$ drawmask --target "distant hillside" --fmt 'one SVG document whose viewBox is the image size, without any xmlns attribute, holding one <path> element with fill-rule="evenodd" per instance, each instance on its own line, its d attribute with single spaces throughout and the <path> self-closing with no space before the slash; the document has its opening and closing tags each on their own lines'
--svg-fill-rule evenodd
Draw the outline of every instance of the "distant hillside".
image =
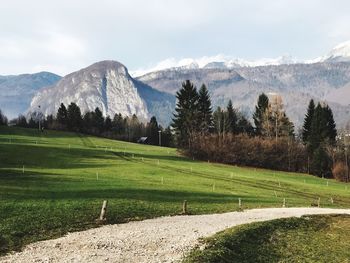
<svg viewBox="0 0 350 263">
<path fill-rule="evenodd" d="M 192 69 L 180 68 L 164 70 L 147 74 L 137 79 L 156 89 L 173 94 L 180 88 L 183 81 L 189 79 L 193 81 L 198 88 L 203 82 L 208 86 L 215 106 L 225 106 L 230 98 L 235 106 L 250 115 L 253 111 L 258 95 L 263 92 L 268 93 L 277 93 L 282 95 L 286 109 L 288 114 L 298 127 L 301 125 L 305 114 L 308 102 L 311 98 L 328 102 L 334 111 L 335 118 L 339 126 L 343 126 L 350 121 L 350 98 L 346 87 L 350 81 L 350 63 L 342 62 L 333 63 L 327 62 L 322 63 L 278 65 L 272 66 L 246 67 L 240 67 L 232 69 L 226 68 L 206 68 Z M 337 99 L 342 96 L 341 102 Z"/>
<path fill-rule="evenodd" d="M 31 100 L 37 91 L 40 89 L 54 84 L 62 78 L 55 74 L 47 72 L 39 72 L 41 73 L 4 76 L 0 76 L 0 109 L 10 118 L 17 117 L 18 114 L 25 112 L 29 106 Z"/>
</svg>

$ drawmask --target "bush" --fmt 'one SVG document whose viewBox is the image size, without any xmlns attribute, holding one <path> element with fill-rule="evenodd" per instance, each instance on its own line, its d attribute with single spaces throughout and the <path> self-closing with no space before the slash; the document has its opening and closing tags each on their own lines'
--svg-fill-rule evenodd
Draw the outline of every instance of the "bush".
<svg viewBox="0 0 350 263">
<path fill-rule="evenodd" d="M 194 140 L 192 149 L 188 154 L 202 160 L 208 160 L 230 164 L 265 168 L 288 171 L 305 172 L 307 171 L 307 153 L 305 147 L 301 144 L 290 138 L 279 138 L 277 141 L 271 138 L 249 137 L 248 135 L 240 134 L 241 135 L 225 134 L 224 136 L 216 134 L 203 135 L 197 134 Z"/>
<path fill-rule="evenodd" d="M 344 182 L 348 182 L 347 168 L 345 164 L 346 163 L 341 162 L 337 162 L 333 167 L 332 171 L 334 178 L 340 181 Z"/>
</svg>

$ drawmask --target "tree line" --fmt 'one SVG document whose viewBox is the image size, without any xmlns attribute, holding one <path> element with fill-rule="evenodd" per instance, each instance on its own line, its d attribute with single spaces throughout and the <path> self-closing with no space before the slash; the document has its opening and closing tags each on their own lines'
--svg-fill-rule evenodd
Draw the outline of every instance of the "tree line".
<svg viewBox="0 0 350 263">
<path fill-rule="evenodd" d="M 174 146 L 172 139 L 172 135 L 170 127 L 164 129 L 161 125 L 159 125 L 155 116 L 151 117 L 150 121 L 146 123 L 141 122 L 135 114 L 130 117 L 119 114 L 115 114 L 112 119 L 108 116 L 104 117 L 102 112 L 99 108 L 82 114 L 80 108 L 77 104 L 72 102 L 66 107 L 62 102 L 55 116 L 53 115 L 44 116 L 40 113 L 36 113 L 31 116 L 28 121 L 23 115 L 12 121 L 19 127 L 38 128 L 40 123 L 41 127 L 49 129 L 69 131 L 77 132 L 114 139 L 132 142 L 136 142 L 142 137 L 147 137 L 146 143 L 154 145 L 159 145 L 159 136 L 161 136 L 161 146 Z"/>
<path fill-rule="evenodd" d="M 258 98 L 252 118 L 254 126 L 246 116 L 233 107 L 231 100 L 225 109 L 218 107 L 213 113 L 208 88 L 204 85 L 197 91 L 196 87 L 188 80 L 182 84 L 182 88 L 176 94 L 177 102 L 173 120 L 173 126 L 175 130 L 175 139 L 178 146 L 188 155 L 204 160 L 233 164 L 300 172 L 307 172 L 322 177 L 336 177 L 341 180 L 349 181 L 348 157 L 344 157 L 349 150 L 337 138 L 337 131 L 331 108 L 326 103 L 318 103 L 316 107 L 312 99 L 305 117 L 301 141 L 295 134 L 294 125 L 289 119 L 286 113 L 281 96 L 274 94 L 269 97 L 263 93 Z"/>
</svg>

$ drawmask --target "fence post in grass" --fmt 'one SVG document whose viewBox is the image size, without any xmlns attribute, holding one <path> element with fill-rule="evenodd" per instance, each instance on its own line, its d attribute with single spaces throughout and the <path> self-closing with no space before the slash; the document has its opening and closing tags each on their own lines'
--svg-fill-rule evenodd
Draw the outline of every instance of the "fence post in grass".
<svg viewBox="0 0 350 263">
<path fill-rule="evenodd" d="M 241 198 L 238 198 L 238 205 L 240 209 L 241 207 L 242 204 L 241 203 Z"/>
<path fill-rule="evenodd" d="M 327 186 L 329 186 L 329 183 L 327 179 Z"/>
<path fill-rule="evenodd" d="M 331 196 L 330 200 L 333 205 L 334 201 L 332 197 Z"/>
<path fill-rule="evenodd" d="M 283 205 L 282 206 L 283 208 L 286 207 L 286 200 L 287 199 L 283 198 Z"/>
<path fill-rule="evenodd" d="M 100 216 L 98 220 L 99 223 L 101 223 L 105 221 L 106 221 L 106 217 L 105 217 L 107 210 L 107 200 L 104 200 L 102 206 Z"/>
<path fill-rule="evenodd" d="M 275 190 L 274 193 L 274 194 L 277 199 L 277 194 Z"/>
<path fill-rule="evenodd" d="M 99 180 L 99 174 L 100 173 L 96 172 L 96 179 Z"/>
<path fill-rule="evenodd" d="M 318 203 L 317 204 L 319 208 L 320 206 L 320 196 L 318 199 Z"/>
<path fill-rule="evenodd" d="M 182 214 L 185 214 L 186 216 L 187 212 L 187 200 L 184 200 L 182 210 Z"/>
<path fill-rule="evenodd" d="M 281 186 L 281 185 L 280 181 L 278 181 L 279 185 L 280 188 Z"/>
<path fill-rule="evenodd" d="M 215 183 L 213 183 L 212 190 L 214 193 L 215 189 Z"/>
</svg>

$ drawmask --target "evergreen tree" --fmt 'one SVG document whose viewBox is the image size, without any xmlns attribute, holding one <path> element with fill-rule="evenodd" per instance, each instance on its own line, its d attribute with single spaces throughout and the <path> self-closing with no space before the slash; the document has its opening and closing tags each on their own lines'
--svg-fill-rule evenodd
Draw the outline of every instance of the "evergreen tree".
<svg viewBox="0 0 350 263">
<path fill-rule="evenodd" d="M 92 112 L 88 111 L 90 112 L 86 112 L 83 117 L 83 126 L 84 132 L 91 134 L 95 134 L 94 127 L 93 118 L 94 120 L 94 112 Z"/>
<path fill-rule="evenodd" d="M 305 145 L 309 141 L 309 137 L 311 132 L 311 125 L 314 114 L 315 108 L 315 104 L 313 99 L 311 99 L 309 103 L 309 104 L 306 115 L 305 116 L 302 133 L 302 139 Z"/>
<path fill-rule="evenodd" d="M 108 132 L 110 132 L 112 129 L 112 121 L 110 117 L 111 116 L 107 116 L 105 120 L 104 126 L 104 130 Z"/>
<path fill-rule="evenodd" d="M 311 127 L 310 132 L 308 138 L 308 146 L 309 152 L 313 153 L 319 147 L 325 136 L 325 125 L 326 125 L 322 107 L 320 103 L 319 102 L 315 108 L 311 123 Z"/>
<path fill-rule="evenodd" d="M 67 112 L 67 120 L 68 128 L 73 131 L 81 131 L 82 125 L 82 118 L 81 111 L 78 105 L 72 102 L 68 107 Z"/>
<path fill-rule="evenodd" d="M 67 109 L 63 103 L 62 102 L 57 112 L 56 118 L 59 124 L 60 124 L 64 127 L 66 127 L 68 123 L 68 116 Z"/>
<path fill-rule="evenodd" d="M 29 126 L 28 125 L 26 118 L 22 115 L 19 115 L 16 121 L 16 126 L 23 127 L 25 128 Z"/>
<path fill-rule="evenodd" d="M 112 129 L 116 134 L 120 135 L 124 133 L 126 129 L 125 122 L 121 114 L 119 113 L 120 114 L 115 114 L 115 115 L 112 122 Z"/>
<path fill-rule="evenodd" d="M 205 133 L 209 132 L 213 125 L 212 114 L 211 102 L 209 94 L 207 87 L 203 84 L 199 90 L 198 94 L 199 98 L 198 99 L 198 121 L 201 133 Z"/>
<path fill-rule="evenodd" d="M 136 114 L 133 114 L 132 117 L 127 119 L 128 136 L 128 140 L 131 141 L 137 141 L 142 135 L 142 124 L 140 123 Z"/>
<path fill-rule="evenodd" d="M 227 126 L 227 130 L 232 133 L 237 134 L 238 132 L 237 122 L 238 120 L 236 112 L 233 107 L 232 102 L 230 99 L 227 106 L 227 121 L 226 119 Z"/>
<path fill-rule="evenodd" d="M 29 121 L 28 122 L 28 127 L 31 128 L 37 128 L 38 127 L 38 123 L 35 121 L 33 117 L 30 117 Z"/>
<path fill-rule="evenodd" d="M 198 122 L 198 104 L 199 96 L 197 92 L 196 88 L 188 79 L 182 84 L 182 88 L 176 93 L 177 102 L 174 115 L 173 122 L 173 126 L 175 130 L 177 138 L 178 146 L 191 149 L 191 145 L 195 135 L 195 133 L 199 131 Z"/>
<path fill-rule="evenodd" d="M 337 133 L 336 126 L 331 108 L 327 105 L 323 108 L 326 121 L 327 129 L 326 138 L 328 138 L 329 142 L 332 146 L 334 146 L 336 142 Z"/>
<path fill-rule="evenodd" d="M 237 127 L 238 129 L 238 133 L 245 133 L 249 135 L 253 135 L 254 133 L 254 129 L 251 123 L 245 116 L 241 115 L 238 119 Z"/>
<path fill-rule="evenodd" d="M 330 176 L 331 172 L 332 160 L 328 155 L 325 149 L 329 146 L 333 147 L 335 144 L 337 133 L 332 111 L 328 105 L 322 105 L 318 103 L 314 111 L 311 123 L 311 127 L 307 142 L 309 154 L 312 156 L 311 165 L 311 172 L 319 176 Z"/>
<path fill-rule="evenodd" d="M 309 150 L 312 152 L 316 149 L 323 143 L 333 145 L 335 145 L 336 138 L 337 134 L 336 125 L 334 120 L 332 111 L 328 105 L 322 106 L 319 102 L 315 109 L 311 123 L 311 127 L 310 132 L 308 139 Z"/>
<path fill-rule="evenodd" d="M 170 126 L 168 127 L 163 131 L 162 132 L 162 145 L 166 147 L 173 147 L 175 146 L 174 141 L 173 135 L 171 130 Z"/>
<path fill-rule="evenodd" d="M 155 116 L 153 116 L 150 120 L 147 131 L 148 142 L 153 145 L 158 145 L 159 143 L 159 126 Z"/>
<path fill-rule="evenodd" d="M 331 171 L 332 163 L 331 159 L 327 153 L 323 145 L 319 145 L 315 150 L 313 153 L 311 165 L 311 173 L 317 175 L 321 177 L 331 177 L 332 173 Z"/>
<path fill-rule="evenodd" d="M 102 111 L 97 107 L 94 112 L 93 117 L 93 125 L 97 132 L 97 133 L 101 133 L 103 131 L 104 125 L 104 120 L 105 122 Z"/>
<path fill-rule="evenodd" d="M 6 116 L 2 113 L 1 109 L 0 108 L 0 125 L 7 125 L 8 124 L 8 120 Z"/>
<path fill-rule="evenodd" d="M 260 95 L 259 95 L 256 107 L 255 106 L 255 111 L 253 115 L 253 118 L 255 126 L 255 131 L 257 135 L 262 135 L 262 127 L 264 119 L 264 115 L 269 105 L 269 100 L 267 96 L 263 93 Z"/>
</svg>

